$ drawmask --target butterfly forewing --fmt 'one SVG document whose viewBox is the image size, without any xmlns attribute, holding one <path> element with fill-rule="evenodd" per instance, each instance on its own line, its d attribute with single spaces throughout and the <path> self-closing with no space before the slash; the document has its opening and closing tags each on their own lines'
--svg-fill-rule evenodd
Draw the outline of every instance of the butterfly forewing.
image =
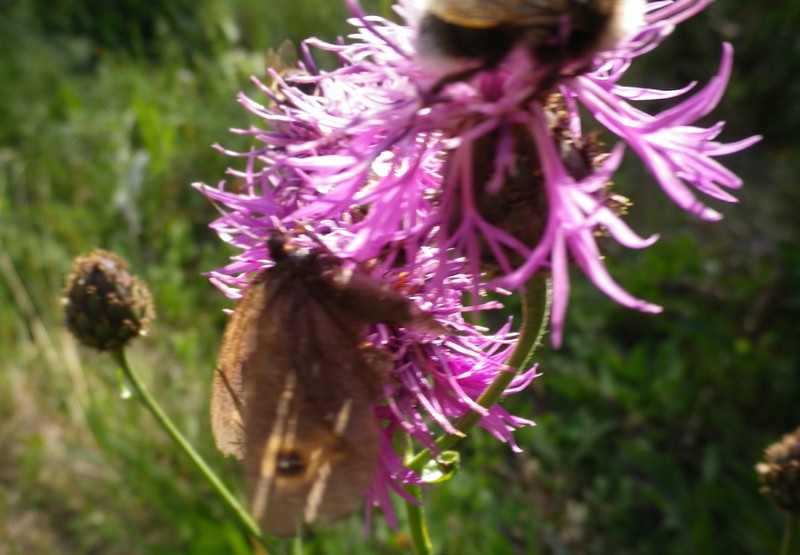
<svg viewBox="0 0 800 555">
<path fill-rule="evenodd" d="M 217 448 L 225 455 L 232 455 L 239 459 L 244 458 L 244 432 L 243 425 L 244 375 L 242 371 L 242 365 L 253 353 L 257 345 L 255 336 L 256 328 L 254 324 L 264 305 L 264 292 L 263 281 L 268 276 L 264 272 L 247 290 L 228 323 L 223 336 L 212 385 L 211 414 L 212 431 Z"/>
<path fill-rule="evenodd" d="M 373 412 L 392 362 L 390 356 L 365 342 L 366 327 L 373 322 L 412 323 L 432 320 L 399 293 L 389 290 L 365 274 L 344 272 L 335 262 L 300 257 L 286 258 L 261 274 L 240 301 L 224 335 L 212 397 L 212 425 L 216 443 L 223 453 L 244 457 L 252 510 L 266 533 L 281 536 L 295 535 L 302 523 L 337 520 L 357 508 L 373 478 L 380 447 L 380 429 Z"/>
</svg>

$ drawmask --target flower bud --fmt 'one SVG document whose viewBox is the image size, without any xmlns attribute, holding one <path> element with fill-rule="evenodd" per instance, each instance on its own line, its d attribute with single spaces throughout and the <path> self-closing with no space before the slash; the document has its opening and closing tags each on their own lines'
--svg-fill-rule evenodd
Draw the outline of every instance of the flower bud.
<svg viewBox="0 0 800 555">
<path fill-rule="evenodd" d="M 780 441 L 769 446 L 765 451 L 764 460 L 758 463 L 755 468 L 761 485 L 759 491 L 782 509 L 791 513 L 800 515 L 800 427 L 789 434 L 784 435 Z"/>
<path fill-rule="evenodd" d="M 97 248 L 89 255 L 77 257 L 73 262 L 72 269 L 66 279 L 64 303 L 68 328 L 80 343 L 102 351 L 119 349 L 135 337 L 146 334 L 148 324 L 155 316 L 151 296 L 146 284 L 128 271 L 128 264 L 115 254 Z"/>
</svg>

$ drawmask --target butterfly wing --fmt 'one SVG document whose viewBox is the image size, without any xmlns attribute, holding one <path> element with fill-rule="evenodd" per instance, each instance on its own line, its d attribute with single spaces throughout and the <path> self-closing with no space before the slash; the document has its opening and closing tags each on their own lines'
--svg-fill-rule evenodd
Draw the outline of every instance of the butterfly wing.
<svg viewBox="0 0 800 555">
<path fill-rule="evenodd" d="M 238 304 L 225 329 L 213 379 L 210 408 L 212 432 L 217 448 L 226 456 L 232 455 L 239 459 L 244 458 L 244 430 L 243 409 L 245 384 L 242 365 L 257 347 L 256 329 L 255 325 L 263 307 L 265 290 L 262 284 L 268 275 L 265 271 L 251 284 Z"/>
<path fill-rule="evenodd" d="M 430 316 L 420 311 L 404 296 L 388 288 L 367 275 L 342 269 L 339 265 L 318 260 L 315 256 L 301 257 L 279 256 L 276 265 L 264 271 L 249 287 L 226 328 L 215 375 L 212 396 L 212 430 L 220 451 L 244 459 L 252 511 L 266 533 L 278 536 L 295 536 L 302 524 L 319 520 L 331 522 L 343 517 L 358 507 L 374 476 L 380 449 L 381 433 L 374 411 L 392 363 L 391 357 L 365 341 L 366 327 L 375 322 L 406 324 L 437 332 L 444 331 Z"/>
<path fill-rule="evenodd" d="M 246 453 L 245 458 L 253 513 L 267 533 L 279 536 L 294 536 L 302 522 L 334 521 L 352 512 L 363 500 L 364 491 L 372 481 L 380 445 L 380 431 L 373 412 L 386 369 L 374 355 L 372 347 L 362 345 L 360 325 L 343 310 L 335 311 L 324 283 L 311 284 L 297 277 L 276 278 L 264 282 L 265 308 L 257 320 L 256 331 L 258 355 L 247 359 L 243 365 L 247 383 L 244 414 Z"/>
</svg>

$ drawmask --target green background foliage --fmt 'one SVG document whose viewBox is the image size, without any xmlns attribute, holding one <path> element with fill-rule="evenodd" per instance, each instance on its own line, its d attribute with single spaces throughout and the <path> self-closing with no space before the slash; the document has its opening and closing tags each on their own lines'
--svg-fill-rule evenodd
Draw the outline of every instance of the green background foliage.
<svg viewBox="0 0 800 555">
<path fill-rule="evenodd" d="M 135 1 L 4 0 L 0 4 L 0 454 L 0 553 L 97 554 L 249 554 L 252 547 L 226 510 L 140 406 L 125 399 L 111 359 L 77 348 L 62 326 L 60 289 L 71 258 L 98 246 L 117 251 L 150 283 L 160 315 L 149 336 L 132 347 L 132 359 L 166 409 L 217 470 L 241 491 L 238 465 L 221 457 L 213 447 L 208 424 L 208 392 L 227 302 L 200 274 L 223 264 L 231 253 L 206 227 L 216 211 L 189 183 L 217 183 L 230 161 L 209 146 L 247 147 L 227 129 L 255 124 L 234 100 L 238 90 L 253 92 L 248 75 L 264 75 L 264 50 L 312 35 L 331 40 L 347 31 L 343 6 L 332 0 L 268 1 L 261 0 Z M 720 0 L 634 66 L 628 81 L 669 88 L 708 78 L 716 68 L 722 39 L 733 42 L 738 56 L 729 92 L 710 120 L 727 120 L 726 141 L 761 132 L 766 139 L 753 149 L 725 160 L 746 182 L 741 204 L 717 206 L 727 217 L 719 224 L 700 223 L 672 206 L 631 155 L 617 186 L 635 202 L 629 221 L 641 234 L 660 233 L 661 241 L 645 252 L 628 252 L 607 244 L 607 260 L 618 280 L 636 294 L 666 306 L 664 314 L 650 317 L 620 308 L 591 288 L 576 274 L 563 349 L 540 352 L 542 375 L 529 391 L 505 402 L 511 411 L 537 419 L 537 426 L 518 433 L 519 455 L 481 432 L 459 445 L 463 462 L 456 478 L 425 493 L 437 553 L 630 554 L 757 554 L 777 552 L 781 516 L 758 495 L 753 466 L 766 445 L 800 424 L 800 294 L 800 194 L 794 180 L 800 171 L 796 134 L 800 126 L 800 6 L 791 0 L 762 4 L 738 0 Z M 395 532 L 377 515 L 367 537 L 359 515 L 303 541 L 309 553 L 407 553 L 411 548 L 402 524 Z M 374 1 L 366 7 L 386 14 L 387 4 Z"/>
</svg>

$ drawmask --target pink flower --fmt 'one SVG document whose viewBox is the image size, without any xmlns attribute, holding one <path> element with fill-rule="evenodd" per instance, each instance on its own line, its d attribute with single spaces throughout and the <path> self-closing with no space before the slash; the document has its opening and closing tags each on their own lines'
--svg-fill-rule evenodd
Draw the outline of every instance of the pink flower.
<svg viewBox="0 0 800 555">
<path fill-rule="evenodd" d="M 724 44 L 720 69 L 707 85 L 689 96 L 691 86 L 671 91 L 618 85 L 633 60 L 658 46 L 678 24 L 706 7 L 711 0 L 650 1 L 637 28 L 590 60 L 570 60 L 568 64 L 543 64 L 523 48 L 514 48 L 496 64 L 452 80 L 419 52 L 417 39 L 421 14 L 405 0 L 395 7 L 404 25 L 363 13 L 355 0 L 347 0 L 356 30 L 346 42 L 334 44 L 308 39 L 298 73 L 285 75 L 273 70 L 269 86 L 253 79 L 266 98 L 265 105 L 242 94 L 239 102 L 264 121 L 264 127 L 234 132 L 252 136 L 255 146 L 247 152 L 220 151 L 244 160 L 244 169 L 229 171 L 242 185 L 238 188 L 197 186 L 228 212 L 212 225 L 225 241 L 243 250 L 228 266 L 210 273 L 211 280 L 232 298 L 269 262 L 263 237 L 277 229 L 306 229 L 297 235 L 323 242 L 335 256 L 370 269 L 371 276 L 391 283 L 401 275 L 415 284 L 412 298 L 454 333 L 436 341 L 422 340 L 410 331 L 388 338 L 377 325 L 370 340 L 395 354 L 394 379 L 385 387 L 386 403 L 376 410 L 385 425 L 386 449 L 369 499 L 387 507 L 387 490 L 418 480 L 400 464 L 387 438 L 402 432 L 430 447 L 435 431 L 452 432 L 452 422 L 473 410 L 482 413 L 481 426 L 513 446 L 512 430 L 530 422 L 509 415 L 499 407 L 480 409 L 474 401 L 501 371 L 516 338 L 509 325 L 494 333 L 468 325 L 462 318 L 464 294 L 522 289 L 535 272 L 549 272 L 553 287 L 552 338 L 557 346 L 561 341 L 569 293 L 569 266 L 575 264 L 601 291 L 621 305 L 654 313 L 661 308 L 632 296 L 613 280 L 606 268 L 596 239 L 600 232 L 628 248 L 646 248 L 658 238 L 637 236 L 615 207 L 609 185 L 625 153 L 639 157 L 668 197 L 683 209 L 710 221 L 721 216 L 703 204 L 700 194 L 731 203 L 742 182 L 715 159 L 751 146 L 759 136 L 727 144 L 716 142 L 723 123 L 704 128 L 695 124 L 718 104 L 731 71 L 732 48 Z M 332 71 L 316 70 L 309 48 L 336 53 L 340 66 Z M 584 128 L 587 122 L 619 139 L 607 154 Z M 684 98 L 658 113 L 644 111 L 646 101 Z M 532 369 L 520 374 L 507 392 L 513 394 L 535 377 Z M 498 308 L 478 301 L 475 310 Z"/>
</svg>

